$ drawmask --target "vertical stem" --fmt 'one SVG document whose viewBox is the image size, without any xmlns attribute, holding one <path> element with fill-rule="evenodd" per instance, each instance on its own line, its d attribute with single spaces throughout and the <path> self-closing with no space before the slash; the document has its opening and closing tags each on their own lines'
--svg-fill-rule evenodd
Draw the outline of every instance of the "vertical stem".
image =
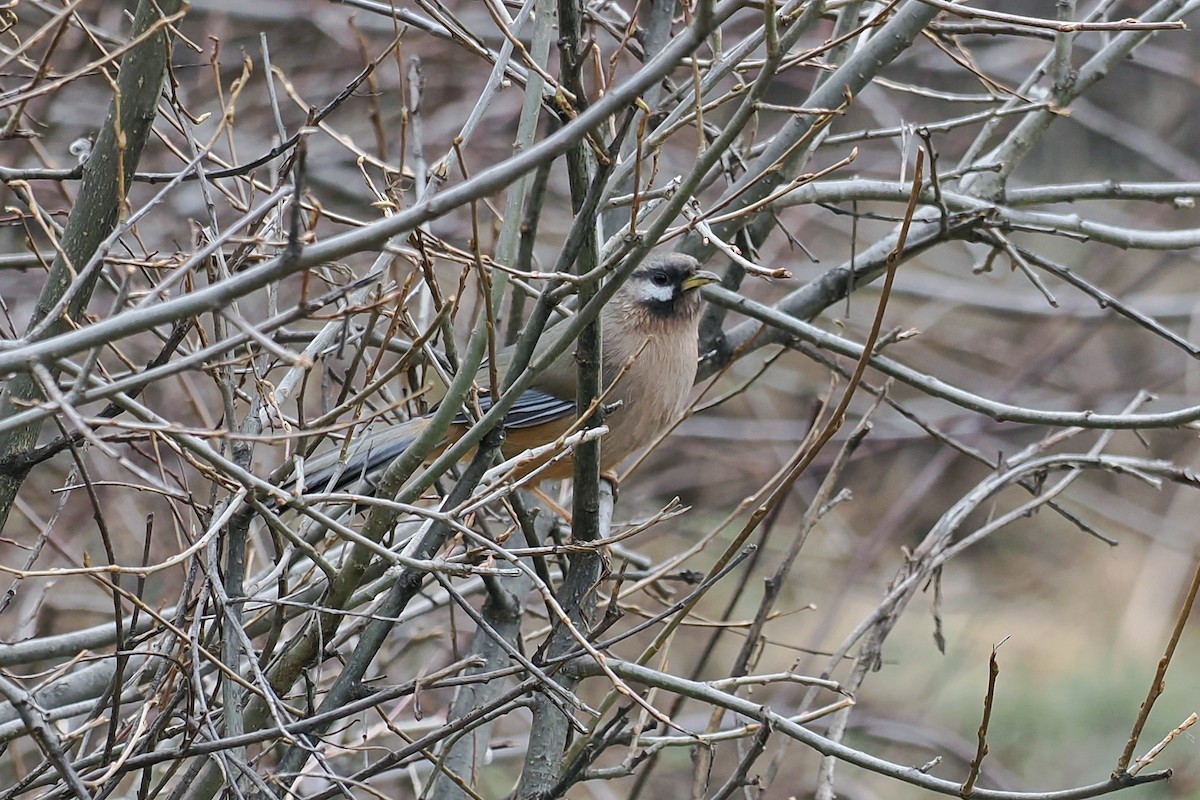
<svg viewBox="0 0 1200 800">
<path fill-rule="evenodd" d="M 1074 80 L 1075 73 L 1071 65 L 1071 55 L 1074 34 L 1066 31 L 1059 31 L 1055 36 L 1054 69 L 1054 99 L 1057 104 L 1063 105 L 1070 102 L 1069 94 Z M 1056 16 L 1058 21 L 1063 22 L 1075 21 L 1075 0 L 1056 0 Z"/>
<path fill-rule="evenodd" d="M 70 213 L 63 232 L 60 249 L 52 265 L 30 323 L 30 330 L 38 329 L 36 340 L 48 339 L 70 330 L 82 318 L 101 270 L 82 271 L 97 254 L 97 249 L 116 227 L 125 203 L 125 194 L 151 130 L 163 84 L 169 51 L 166 18 L 179 14 L 184 0 L 142 0 L 136 10 L 132 38 L 145 37 L 123 57 L 107 117 L 99 130 L 93 150 L 85 166 L 77 200 Z M 0 397 L 0 420 L 18 413 L 43 399 L 32 373 L 22 373 L 11 379 Z M 41 427 L 40 420 L 0 434 L 0 457 L 10 457 L 28 452 L 35 446 Z M 4 525 L 27 472 L 0 474 L 0 530 Z M 75 281 L 80 282 L 60 316 L 39 326 L 58 306 Z"/>
</svg>

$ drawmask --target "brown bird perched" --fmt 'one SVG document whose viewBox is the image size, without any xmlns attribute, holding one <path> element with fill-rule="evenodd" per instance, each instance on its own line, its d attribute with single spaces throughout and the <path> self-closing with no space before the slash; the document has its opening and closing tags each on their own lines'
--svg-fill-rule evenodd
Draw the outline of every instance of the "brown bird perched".
<svg viewBox="0 0 1200 800">
<path fill-rule="evenodd" d="M 699 269 L 695 259 L 682 253 L 647 257 L 602 310 L 602 376 L 605 387 L 611 386 L 605 401 L 617 407 L 606 420 L 609 430 L 601 445 L 601 471 L 610 471 L 625 457 L 663 431 L 681 409 L 696 376 L 698 324 L 701 298 L 696 289 L 719 280 L 717 275 Z M 576 420 L 577 367 L 571 350 L 565 351 L 540 374 L 531 388 L 521 395 L 505 417 L 504 458 L 513 458 L 532 448 L 551 443 L 568 431 Z M 422 417 L 371 432 L 356 442 L 342 467 L 339 450 L 309 460 L 305 484 L 314 489 L 336 491 L 357 483 L 372 489 L 384 469 L 412 443 L 429 420 Z M 472 422 L 460 414 L 433 458 L 464 434 Z M 539 480 L 571 476 L 571 460 L 562 458 L 537 475 Z M 510 347 L 497 354 L 496 365 L 501 376 L 512 359 Z M 534 359 L 556 340 L 550 327 L 534 351 Z M 490 396 L 481 392 L 479 402 L 484 413 L 490 406 Z M 486 365 L 476 377 L 479 385 L 488 385 Z M 521 475 L 539 466 L 543 461 L 530 464 Z"/>
</svg>

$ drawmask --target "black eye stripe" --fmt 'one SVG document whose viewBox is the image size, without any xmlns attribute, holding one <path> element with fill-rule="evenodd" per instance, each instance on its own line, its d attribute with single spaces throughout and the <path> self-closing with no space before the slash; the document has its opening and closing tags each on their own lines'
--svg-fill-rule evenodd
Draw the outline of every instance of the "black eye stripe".
<svg viewBox="0 0 1200 800">
<path fill-rule="evenodd" d="M 645 281 L 657 286 L 663 287 L 677 284 L 682 282 L 685 277 L 684 275 L 661 269 L 639 269 L 631 276 L 635 279 Z"/>
</svg>

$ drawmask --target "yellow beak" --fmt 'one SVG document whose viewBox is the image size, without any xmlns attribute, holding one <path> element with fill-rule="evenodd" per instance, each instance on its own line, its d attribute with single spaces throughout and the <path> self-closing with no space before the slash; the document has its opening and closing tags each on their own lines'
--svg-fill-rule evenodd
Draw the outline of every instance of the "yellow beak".
<svg viewBox="0 0 1200 800">
<path fill-rule="evenodd" d="M 716 274 L 712 272 L 704 270 L 699 270 L 684 280 L 681 284 L 683 291 L 687 292 L 709 284 L 720 282 L 721 278 Z"/>
</svg>

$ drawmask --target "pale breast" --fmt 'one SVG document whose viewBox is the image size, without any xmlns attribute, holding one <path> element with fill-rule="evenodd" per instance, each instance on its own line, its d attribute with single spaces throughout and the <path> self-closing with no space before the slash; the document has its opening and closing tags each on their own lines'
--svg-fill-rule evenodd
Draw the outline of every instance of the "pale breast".
<svg viewBox="0 0 1200 800">
<path fill-rule="evenodd" d="M 602 445 L 602 467 L 610 469 L 632 452 L 648 444 L 663 431 L 681 410 L 695 379 L 697 363 L 697 346 L 694 325 L 688 325 L 686 332 L 658 332 L 626 337 L 615 343 L 606 336 L 604 356 L 605 380 L 611 382 L 625 365 L 630 364 L 609 395 L 610 399 L 621 401 L 621 407 L 613 412 L 609 420 L 610 433 L 604 438 Z"/>
</svg>

